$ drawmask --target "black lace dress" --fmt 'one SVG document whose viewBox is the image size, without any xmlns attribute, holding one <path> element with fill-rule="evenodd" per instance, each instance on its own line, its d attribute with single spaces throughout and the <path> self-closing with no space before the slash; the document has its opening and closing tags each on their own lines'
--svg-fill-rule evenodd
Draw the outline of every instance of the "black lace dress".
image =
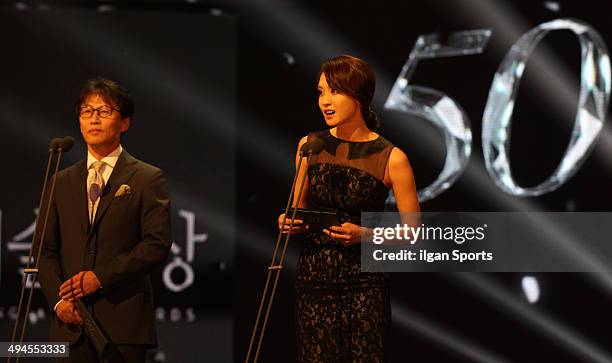
<svg viewBox="0 0 612 363">
<path fill-rule="evenodd" d="M 361 273 L 360 268 L 360 245 L 344 246 L 337 244 L 321 232 L 310 232 L 305 235 L 305 244 L 298 262 L 295 311 L 296 317 L 299 362 L 363 362 L 372 363 L 385 361 L 385 350 L 391 318 L 388 281 L 385 275 L 376 273 Z M 327 130 L 309 134 L 308 139 L 319 138 L 325 143 L 324 151 L 309 159 L 307 208 L 338 211 L 342 222 L 346 221 L 360 225 L 360 212 L 383 212 L 389 189 L 383 182 L 388 159 L 393 145 L 382 137 L 367 142 L 348 142 L 335 137 Z"/>
</svg>

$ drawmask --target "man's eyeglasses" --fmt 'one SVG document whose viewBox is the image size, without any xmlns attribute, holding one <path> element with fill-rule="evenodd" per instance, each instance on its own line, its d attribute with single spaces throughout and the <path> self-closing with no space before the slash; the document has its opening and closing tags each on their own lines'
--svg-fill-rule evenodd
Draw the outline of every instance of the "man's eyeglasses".
<svg viewBox="0 0 612 363">
<path fill-rule="evenodd" d="M 120 110 L 117 109 L 109 106 L 101 106 L 97 108 L 93 108 L 88 106 L 89 107 L 81 107 L 79 110 L 79 116 L 82 118 L 91 118 L 96 110 L 98 113 L 99 117 L 104 118 L 108 118 L 112 116 L 113 111 L 120 113 Z"/>
</svg>

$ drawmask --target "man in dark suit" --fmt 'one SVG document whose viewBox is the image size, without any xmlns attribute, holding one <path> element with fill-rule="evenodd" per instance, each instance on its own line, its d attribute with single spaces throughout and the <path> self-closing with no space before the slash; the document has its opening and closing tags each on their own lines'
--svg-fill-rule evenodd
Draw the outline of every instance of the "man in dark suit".
<svg viewBox="0 0 612 363">
<path fill-rule="evenodd" d="M 129 129 L 134 108 L 132 99 L 126 90 L 113 81 L 98 78 L 87 81 L 80 93 L 77 109 L 81 132 L 89 150 L 87 158 L 59 172 L 40 259 L 39 278 L 43 291 L 52 311 L 50 340 L 71 342 L 69 362 L 98 362 L 97 353 L 87 335 L 82 332 L 83 317 L 75 310 L 75 299 L 81 299 L 121 356 L 118 360 L 103 358 L 101 362 L 144 362 L 146 349 L 156 345 L 154 309 L 150 274 L 162 265 L 168 255 L 171 245 L 170 216 L 170 198 L 165 177 L 161 170 L 134 158 L 123 149 L 120 143 L 121 135 Z"/>
</svg>

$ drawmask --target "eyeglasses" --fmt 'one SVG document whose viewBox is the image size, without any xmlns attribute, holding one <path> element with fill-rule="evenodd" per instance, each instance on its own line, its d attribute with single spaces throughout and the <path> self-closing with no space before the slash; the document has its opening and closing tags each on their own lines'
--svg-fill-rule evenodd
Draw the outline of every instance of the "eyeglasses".
<svg viewBox="0 0 612 363">
<path fill-rule="evenodd" d="M 97 108 L 93 108 L 88 106 L 86 107 L 81 107 L 79 110 L 79 116 L 82 118 L 91 118 L 96 110 L 98 113 L 99 117 L 104 118 L 108 118 L 112 116 L 113 111 L 120 113 L 120 110 L 117 109 L 109 106 L 104 105 L 106 106 L 101 106 Z"/>
</svg>

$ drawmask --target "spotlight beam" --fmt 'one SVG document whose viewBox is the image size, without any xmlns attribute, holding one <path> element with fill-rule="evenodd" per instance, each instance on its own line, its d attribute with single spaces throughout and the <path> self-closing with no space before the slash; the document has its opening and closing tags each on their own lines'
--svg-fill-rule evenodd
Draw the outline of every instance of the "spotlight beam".
<svg viewBox="0 0 612 363">
<path fill-rule="evenodd" d="M 582 361 L 586 359 L 590 362 L 603 363 L 612 363 L 612 357 L 608 353 L 592 343 L 578 332 L 574 331 L 552 317 L 537 309 L 532 305 L 526 303 L 515 295 L 505 290 L 501 287 L 482 274 L 470 273 L 456 273 L 450 275 L 457 281 L 478 293 L 478 296 L 484 296 L 493 306 L 497 307 L 501 306 L 505 309 L 499 309 L 513 319 L 519 317 L 541 333 L 550 340 L 574 355 Z"/>
<path fill-rule="evenodd" d="M 453 333 L 430 320 L 409 310 L 396 301 L 392 301 L 393 322 L 399 322 L 401 327 L 413 330 L 444 346 L 446 348 L 462 355 L 473 362 L 492 363 L 509 363 L 511 362 L 499 356 L 472 342 Z"/>
</svg>

